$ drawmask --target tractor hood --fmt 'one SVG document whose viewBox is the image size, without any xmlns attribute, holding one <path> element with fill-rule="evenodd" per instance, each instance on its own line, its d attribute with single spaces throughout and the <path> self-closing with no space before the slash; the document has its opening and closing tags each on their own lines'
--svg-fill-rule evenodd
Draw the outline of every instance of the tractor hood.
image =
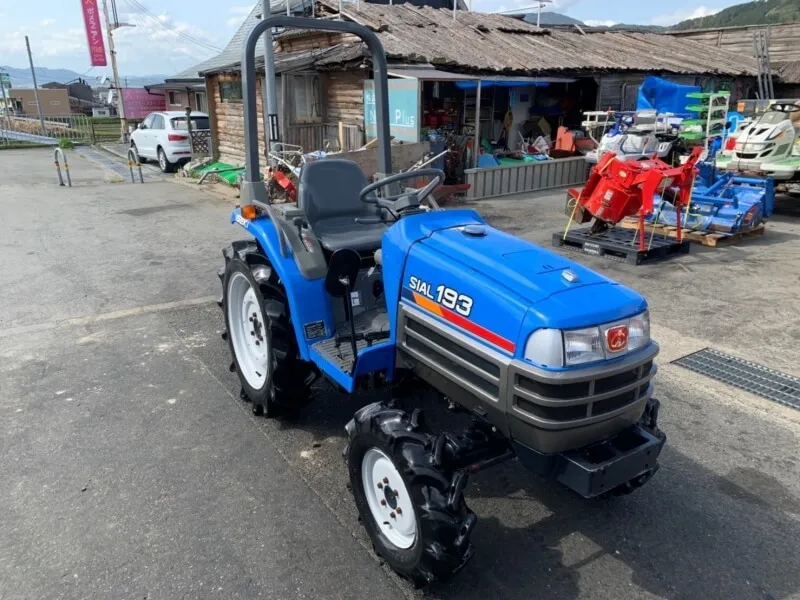
<svg viewBox="0 0 800 600">
<path fill-rule="evenodd" d="M 528 335 L 537 328 L 571 329 L 594 326 L 627 318 L 646 309 L 646 302 L 641 295 L 567 259 L 535 245 L 487 226 L 474 224 L 435 230 L 414 243 L 406 257 L 402 293 L 404 299 L 420 308 L 453 322 L 457 328 L 473 335 L 480 341 L 520 357 Z"/>
<path fill-rule="evenodd" d="M 613 281 L 547 250 L 488 226 L 479 226 L 471 235 L 469 226 L 436 231 L 422 243 L 430 249 L 447 256 L 451 264 L 459 263 L 461 268 L 477 272 L 496 285 L 502 286 L 519 297 L 528 306 L 536 304 L 556 294 L 589 286 L 616 285 Z M 480 231 L 484 235 L 474 235 Z"/>
</svg>

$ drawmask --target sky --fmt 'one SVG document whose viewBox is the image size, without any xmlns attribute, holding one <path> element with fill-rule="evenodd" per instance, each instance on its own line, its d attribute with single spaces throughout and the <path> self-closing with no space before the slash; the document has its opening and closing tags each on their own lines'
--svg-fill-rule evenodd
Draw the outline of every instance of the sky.
<svg viewBox="0 0 800 600">
<path fill-rule="evenodd" d="M 193 0 L 189 3 L 172 0 L 116 0 L 119 20 L 134 25 L 114 31 L 120 75 L 175 74 L 210 57 L 225 45 L 256 2 L 252 0 Z M 110 68 L 91 68 L 79 0 L 26 0 L 23 10 L 11 10 L 12 2 L 0 2 L 0 64 L 19 68 L 27 66 L 24 35 L 29 35 L 36 67 L 70 69 L 89 78 L 110 74 Z M 581 20 L 590 25 L 609 25 L 620 22 L 641 24 L 670 25 L 687 18 L 709 15 L 743 0 L 702 0 L 699 6 L 695 0 L 671 0 L 667 2 L 649 2 L 638 0 L 554 0 L 551 5 L 554 10 Z M 531 7 L 536 0 L 472 0 L 473 10 L 491 12 Z"/>
</svg>

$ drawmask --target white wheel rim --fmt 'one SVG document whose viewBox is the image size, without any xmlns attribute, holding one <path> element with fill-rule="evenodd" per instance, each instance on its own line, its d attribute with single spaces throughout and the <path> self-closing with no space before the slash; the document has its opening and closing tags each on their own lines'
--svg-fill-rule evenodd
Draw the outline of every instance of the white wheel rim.
<svg viewBox="0 0 800 600">
<path fill-rule="evenodd" d="M 163 150 L 159 153 L 159 157 L 160 165 L 162 169 L 166 169 L 166 158 L 165 154 Z"/>
<path fill-rule="evenodd" d="M 255 292 L 246 276 L 239 272 L 234 272 L 228 283 L 227 309 L 231 340 L 240 371 L 252 388 L 259 390 L 264 387 L 269 370 L 268 361 L 270 353 L 269 340 L 266 330 L 266 324 Z"/>
<path fill-rule="evenodd" d="M 362 461 L 362 481 L 368 505 L 378 527 L 393 545 L 401 549 L 409 549 L 414 543 L 417 536 L 416 514 L 410 495 L 401 476 L 388 456 L 380 450 L 373 447 L 366 452 Z"/>
</svg>

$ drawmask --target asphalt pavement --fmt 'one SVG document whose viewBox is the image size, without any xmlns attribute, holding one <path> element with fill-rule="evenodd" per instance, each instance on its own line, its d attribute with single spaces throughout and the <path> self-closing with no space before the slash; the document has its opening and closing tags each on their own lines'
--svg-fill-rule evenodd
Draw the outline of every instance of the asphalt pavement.
<svg viewBox="0 0 800 600">
<path fill-rule="evenodd" d="M 191 186 L 168 181 L 133 184 L 70 152 L 73 189 L 57 187 L 49 150 L 0 151 L 0 262 L 0 599 L 349 598 L 580 598 L 769 599 L 800 598 L 800 413 L 684 370 L 668 362 L 707 345 L 799 376 L 800 226 L 793 204 L 785 204 L 764 239 L 716 252 L 703 251 L 654 267 L 629 267 L 582 256 L 578 259 L 644 292 L 652 305 L 653 334 L 663 346 L 656 391 L 662 402 L 661 425 L 669 437 L 658 475 L 636 494 L 622 499 L 587 502 L 508 463 L 472 478 L 466 499 L 478 516 L 475 559 L 452 583 L 415 592 L 376 560 L 346 488 L 343 425 L 367 398 L 343 396 L 321 383 L 308 411 L 290 420 L 255 419 L 240 401 L 216 303 L 221 248 L 242 234 L 228 223 L 232 202 Z M 564 192 L 480 203 L 476 208 L 497 225 L 544 244 L 560 225 Z"/>
</svg>

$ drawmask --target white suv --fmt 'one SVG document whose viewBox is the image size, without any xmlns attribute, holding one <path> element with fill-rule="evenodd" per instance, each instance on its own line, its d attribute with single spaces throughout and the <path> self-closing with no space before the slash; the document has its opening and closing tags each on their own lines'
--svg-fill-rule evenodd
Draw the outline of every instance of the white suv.
<svg viewBox="0 0 800 600">
<path fill-rule="evenodd" d="M 145 119 L 131 135 L 131 147 L 136 149 L 138 155 L 143 162 L 147 159 L 157 160 L 162 171 L 166 173 L 174 171 L 178 165 L 188 162 L 191 158 L 192 153 L 188 134 L 187 119 L 185 111 L 167 111 L 151 113 Z M 192 131 L 211 129 L 208 115 L 201 112 L 193 111 L 190 115 Z"/>
</svg>

